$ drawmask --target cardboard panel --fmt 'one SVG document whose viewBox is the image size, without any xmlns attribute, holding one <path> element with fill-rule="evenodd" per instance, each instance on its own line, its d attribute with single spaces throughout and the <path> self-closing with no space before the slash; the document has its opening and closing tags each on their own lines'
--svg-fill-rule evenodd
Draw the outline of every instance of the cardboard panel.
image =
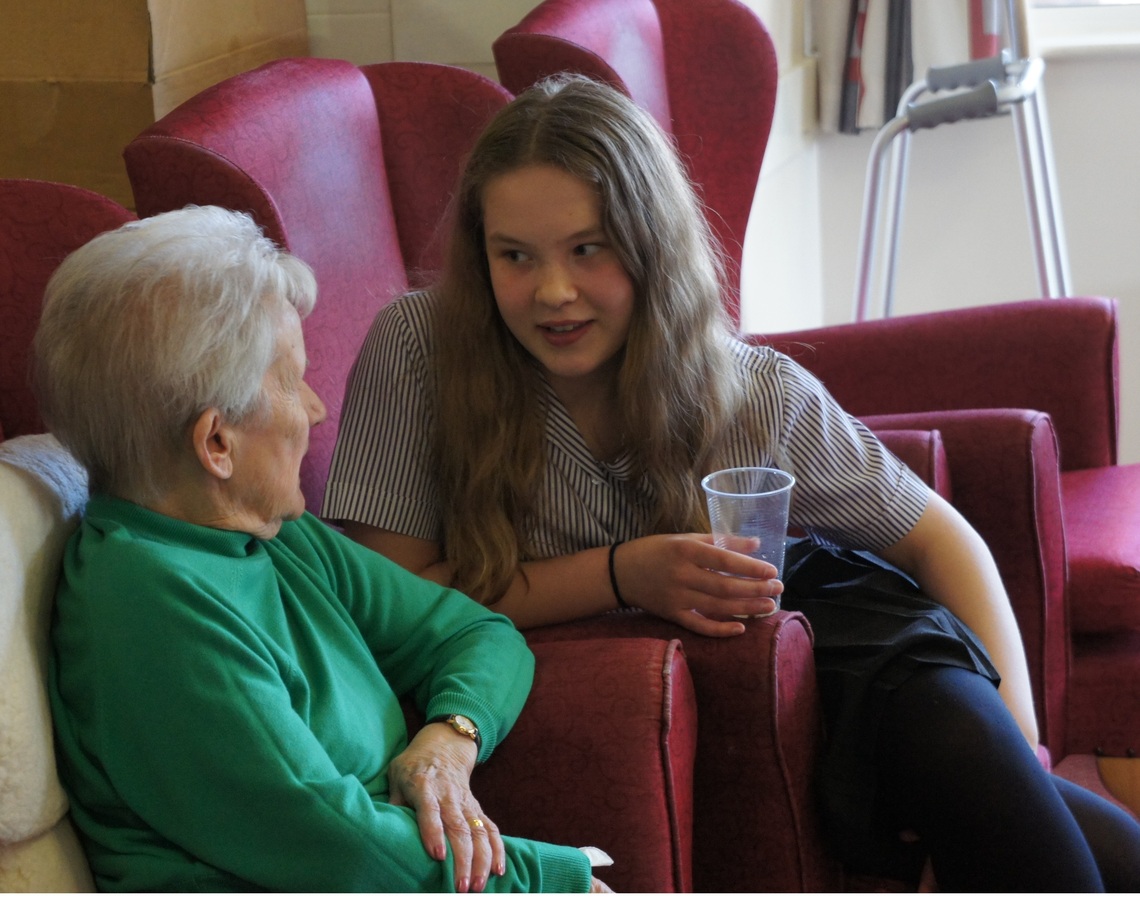
<svg viewBox="0 0 1140 898">
<path fill-rule="evenodd" d="M 134 205 L 120 154 L 135 135 L 179 104 L 214 83 L 279 57 L 309 55 L 305 0 L 36 0 L 7 5 L 0 37 L 0 177 L 33 177 L 80 185 L 105 194 L 129 207 Z"/>
<path fill-rule="evenodd" d="M 153 100 L 150 86 L 144 83 L 114 82 L 71 82 L 28 81 L 0 83 L 0 120 L 6 124 L 0 131 L 0 176 L 37 178 L 75 184 L 100 192 L 125 205 L 134 206 L 121 156 L 123 147 L 153 120 Z"/>
<path fill-rule="evenodd" d="M 151 46 L 153 51 L 152 78 L 156 82 L 190 68 L 196 68 L 248 51 L 265 58 L 264 51 L 282 40 L 295 42 L 300 38 L 306 44 L 302 54 L 307 53 L 307 22 L 305 0 L 149 0 Z"/>
<path fill-rule="evenodd" d="M 144 82 L 149 78 L 150 20 L 146 0 L 25 0 L 4 3 L 3 24 L 0 28 L 0 80 L 120 80 Z"/>
</svg>

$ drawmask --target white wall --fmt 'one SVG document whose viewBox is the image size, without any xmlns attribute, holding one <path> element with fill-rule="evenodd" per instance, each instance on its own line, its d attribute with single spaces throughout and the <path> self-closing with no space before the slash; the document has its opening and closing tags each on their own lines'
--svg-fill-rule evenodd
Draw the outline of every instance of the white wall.
<svg viewBox="0 0 1140 898">
<path fill-rule="evenodd" d="M 776 39 L 781 72 L 777 113 L 746 242 L 743 323 L 746 330 L 774 332 L 850 320 L 865 172 L 872 136 L 821 135 L 815 128 L 815 64 L 803 51 L 804 3 L 784 0 L 746 0 L 763 18 Z M 1122 331 L 1122 461 L 1140 461 L 1140 252 L 1140 165 L 1135 162 L 1140 132 L 1133 87 L 1140 82 L 1140 52 L 1048 54 L 1045 84 L 1074 293 L 1115 296 L 1120 300 Z M 1007 119 L 961 123 L 915 134 L 902 237 L 896 315 L 1013 300 L 1038 295 L 1013 127 Z M 494 78 L 490 43 L 532 8 L 534 0 L 307 0 L 313 54 L 348 58 L 360 63 L 394 59 L 418 59 L 462 65 Z"/>
</svg>

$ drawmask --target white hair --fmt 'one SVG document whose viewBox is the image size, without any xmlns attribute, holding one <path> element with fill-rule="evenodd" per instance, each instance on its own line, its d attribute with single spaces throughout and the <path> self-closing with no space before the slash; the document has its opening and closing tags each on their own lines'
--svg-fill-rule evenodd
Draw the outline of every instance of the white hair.
<svg viewBox="0 0 1140 898">
<path fill-rule="evenodd" d="M 263 408 L 262 380 L 274 360 L 279 316 L 290 305 L 303 319 L 314 308 L 317 282 L 308 266 L 267 239 L 249 216 L 216 207 L 189 207 L 130 223 L 98 237 L 68 256 L 49 282 L 35 342 L 35 382 L 43 419 L 88 471 L 93 490 L 138 499 L 152 498 L 164 484 L 163 472 L 190 424 L 206 409 L 217 408 L 228 421 L 237 422 Z"/>
</svg>

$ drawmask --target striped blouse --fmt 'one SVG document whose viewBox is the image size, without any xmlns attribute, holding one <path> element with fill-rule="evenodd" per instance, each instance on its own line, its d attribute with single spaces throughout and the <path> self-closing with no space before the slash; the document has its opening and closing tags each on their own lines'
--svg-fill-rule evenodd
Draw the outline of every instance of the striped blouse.
<svg viewBox="0 0 1140 898">
<path fill-rule="evenodd" d="M 795 476 L 789 521 L 820 543 L 873 550 L 884 549 L 908 533 L 925 509 L 928 488 L 860 423 L 842 410 L 818 380 L 794 361 L 770 348 L 733 341 L 733 354 L 747 388 L 741 420 L 728 441 L 720 467 L 759 465 L 781 468 Z M 429 374 L 434 308 L 431 293 L 415 293 L 389 305 L 375 318 L 350 378 L 322 511 L 329 520 L 352 520 L 418 538 L 442 542 L 442 523 L 438 485 L 431 469 L 430 450 L 434 420 Z M 647 482 L 634 478 L 628 453 L 609 463 L 595 458 L 563 405 L 548 386 L 545 493 L 538 507 L 552 510 L 535 523 L 529 541 L 532 558 L 553 557 L 647 535 L 645 511 L 654 503 Z"/>
</svg>

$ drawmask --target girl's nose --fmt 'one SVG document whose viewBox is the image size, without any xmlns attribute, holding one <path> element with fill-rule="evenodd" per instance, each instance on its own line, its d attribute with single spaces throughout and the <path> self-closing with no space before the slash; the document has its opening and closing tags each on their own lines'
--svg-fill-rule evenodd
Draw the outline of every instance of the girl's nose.
<svg viewBox="0 0 1140 898">
<path fill-rule="evenodd" d="M 573 280 L 563 266 L 557 265 L 547 265 L 542 268 L 538 285 L 536 291 L 536 299 L 540 302 L 549 306 L 556 307 L 568 303 L 577 297 L 577 290 Z"/>
</svg>

